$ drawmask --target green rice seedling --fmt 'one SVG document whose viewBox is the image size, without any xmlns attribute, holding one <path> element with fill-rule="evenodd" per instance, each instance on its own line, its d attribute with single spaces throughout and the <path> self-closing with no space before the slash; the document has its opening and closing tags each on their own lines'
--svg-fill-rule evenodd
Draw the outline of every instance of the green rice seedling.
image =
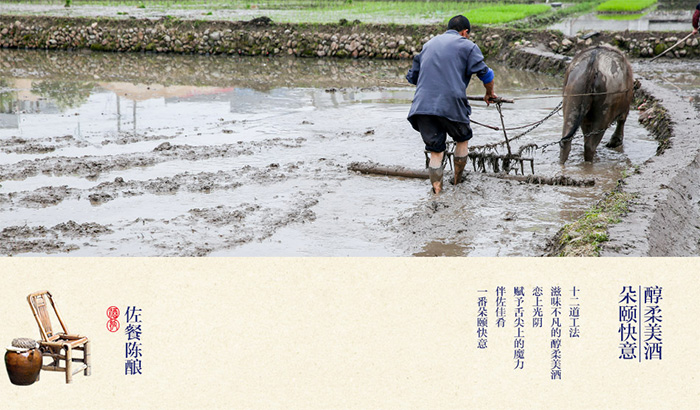
<svg viewBox="0 0 700 410">
<path fill-rule="evenodd" d="M 596 17 L 601 20 L 617 20 L 621 21 L 628 20 L 635 20 L 639 19 L 647 13 L 636 13 L 634 14 L 600 14 Z"/>
<path fill-rule="evenodd" d="M 645 9 L 657 3 L 657 0 L 609 0 L 599 5 L 596 9 L 597 11 L 606 12 L 637 12 Z"/>
<path fill-rule="evenodd" d="M 544 13 L 552 9 L 550 6 L 545 4 L 498 4 L 477 8 L 470 11 L 467 16 L 472 23 L 479 24 L 496 24 L 509 22 L 522 19 L 534 15 Z"/>
</svg>

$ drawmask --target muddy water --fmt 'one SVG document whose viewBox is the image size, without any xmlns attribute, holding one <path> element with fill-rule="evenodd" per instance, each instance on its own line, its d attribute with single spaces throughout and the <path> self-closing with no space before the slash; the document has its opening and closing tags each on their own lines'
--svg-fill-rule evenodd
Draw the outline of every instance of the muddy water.
<svg viewBox="0 0 700 410">
<path fill-rule="evenodd" d="M 424 164 L 423 144 L 405 118 L 414 90 L 403 81 L 408 62 L 352 61 L 64 53 L 1 50 L 0 59 L 0 253 L 10 255 L 141 256 L 324 256 L 539 255 L 545 240 L 599 199 L 604 191 L 611 188 L 624 170 L 651 157 L 656 143 L 637 123 L 637 112 L 630 113 L 624 147 L 618 151 L 601 147 L 593 164 L 583 164 L 581 139 L 575 141 L 567 166 L 559 166 L 557 147 L 534 153 L 537 174 L 548 176 L 561 174 L 598 181 L 593 189 L 528 185 L 470 173 L 467 181 L 434 198 L 427 181 L 355 174 L 346 170 L 351 161 L 371 161 L 420 169 Z M 526 124 L 545 117 L 558 103 L 561 79 L 495 66 L 498 94 L 520 100 L 503 108 L 507 127 Z M 552 142 L 560 137 L 561 117 L 556 116 L 514 144 Z M 495 108 L 475 102 L 473 119 L 496 126 L 501 121 Z M 503 141 L 502 133 L 475 126 L 472 145 Z M 479 95 L 484 91 L 475 83 L 468 92 Z"/>
<path fill-rule="evenodd" d="M 679 61 L 672 58 L 665 58 L 661 58 L 652 62 L 648 60 L 641 60 L 634 63 L 633 68 L 638 75 L 653 81 L 663 87 L 678 93 L 681 96 L 689 101 L 695 106 L 696 110 L 700 112 L 700 62 L 696 61 Z"/>
</svg>

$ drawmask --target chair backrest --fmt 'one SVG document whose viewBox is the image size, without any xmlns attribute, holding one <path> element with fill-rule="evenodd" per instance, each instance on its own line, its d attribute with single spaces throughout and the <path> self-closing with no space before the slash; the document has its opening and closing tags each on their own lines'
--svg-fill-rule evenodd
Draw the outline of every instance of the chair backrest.
<svg viewBox="0 0 700 410">
<path fill-rule="evenodd" d="M 54 303 L 52 295 L 47 291 L 40 291 L 28 295 L 27 299 L 29 303 L 40 330 L 43 341 L 52 341 L 59 338 L 61 334 L 68 334 L 68 331 L 61 317 L 59 312 Z M 49 307 L 49 303 L 64 332 L 53 333 Z"/>
</svg>

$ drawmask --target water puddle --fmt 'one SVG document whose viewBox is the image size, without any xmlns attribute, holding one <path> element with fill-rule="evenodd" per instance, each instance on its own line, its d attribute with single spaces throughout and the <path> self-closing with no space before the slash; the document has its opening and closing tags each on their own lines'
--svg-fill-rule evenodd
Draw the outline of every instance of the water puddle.
<svg viewBox="0 0 700 410">
<path fill-rule="evenodd" d="M 467 181 L 455 187 L 448 184 L 443 195 L 433 198 L 427 181 L 355 174 L 346 169 L 352 161 L 370 161 L 419 169 L 424 166 L 423 143 L 406 119 L 414 89 L 403 80 L 409 61 L 365 61 L 284 59 L 0 50 L 0 244 L 3 255 L 142 256 L 377 256 L 430 255 L 519 256 L 538 255 L 544 242 L 566 223 L 576 218 L 615 184 L 621 173 L 653 156 L 657 145 L 630 112 L 623 149 L 611 150 L 601 146 L 593 164 L 583 164 L 581 140 L 575 141 L 568 164 L 559 166 L 557 146 L 534 154 L 537 175 L 596 178 L 596 187 L 580 188 L 529 185 L 471 173 Z M 524 125 L 545 117 L 558 103 L 562 79 L 495 66 L 497 93 L 519 101 L 504 107 L 506 126 Z M 560 139 L 562 117 L 556 116 L 514 144 L 551 142 Z M 474 103 L 473 119 L 488 124 L 501 124 L 496 108 Z M 472 146 L 502 141 L 503 133 L 475 126 Z M 484 88 L 472 83 L 468 94 L 481 95 Z"/>
</svg>

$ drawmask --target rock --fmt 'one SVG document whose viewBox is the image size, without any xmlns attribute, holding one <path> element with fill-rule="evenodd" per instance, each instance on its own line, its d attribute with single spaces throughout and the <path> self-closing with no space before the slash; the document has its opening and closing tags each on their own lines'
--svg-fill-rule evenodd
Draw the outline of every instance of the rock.
<svg viewBox="0 0 700 410">
<path fill-rule="evenodd" d="M 664 52 L 667 48 L 667 46 L 663 43 L 659 43 L 654 46 L 653 51 L 654 55 L 658 55 Z"/>
<path fill-rule="evenodd" d="M 155 148 L 154 147 L 154 151 L 165 151 L 173 149 L 172 145 L 168 142 L 163 142 Z"/>
</svg>

